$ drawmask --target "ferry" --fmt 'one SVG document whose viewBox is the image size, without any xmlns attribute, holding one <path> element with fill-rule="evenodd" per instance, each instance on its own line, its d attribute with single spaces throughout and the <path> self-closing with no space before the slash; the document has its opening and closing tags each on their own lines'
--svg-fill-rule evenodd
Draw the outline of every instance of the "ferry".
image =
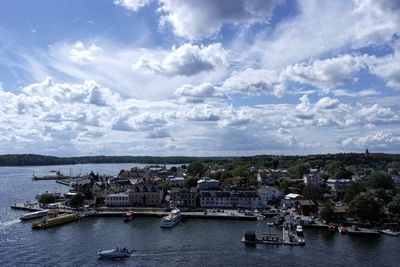
<svg viewBox="0 0 400 267">
<path fill-rule="evenodd" d="M 160 225 L 160 227 L 164 228 L 168 228 L 172 227 L 181 220 L 181 215 L 180 210 L 176 209 L 174 209 L 170 214 L 162 218 Z"/>
<path fill-rule="evenodd" d="M 120 258 L 126 258 L 130 257 L 131 253 L 128 249 L 124 248 L 121 249 L 117 247 L 117 248 L 109 250 L 105 250 L 103 251 L 97 252 L 97 255 L 101 258 L 115 259 Z"/>
<path fill-rule="evenodd" d="M 29 213 L 23 214 L 20 218 L 20 220 L 24 221 L 34 219 L 40 218 L 48 215 L 49 210 L 39 210 L 41 211 L 37 211 Z"/>
</svg>

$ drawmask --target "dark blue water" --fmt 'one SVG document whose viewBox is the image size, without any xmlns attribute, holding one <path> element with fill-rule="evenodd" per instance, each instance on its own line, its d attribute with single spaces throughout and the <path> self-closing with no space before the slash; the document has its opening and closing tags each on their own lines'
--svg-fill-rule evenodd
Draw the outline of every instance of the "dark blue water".
<svg viewBox="0 0 400 267">
<path fill-rule="evenodd" d="M 224 221 L 193 219 L 185 219 L 172 229 L 160 229 L 159 218 L 136 218 L 128 223 L 123 223 L 121 218 L 92 218 L 46 230 L 31 230 L 31 222 L 21 222 L 17 219 L 22 212 L 15 211 L 8 208 L 12 203 L 35 199 L 35 195 L 46 190 L 67 190 L 64 186 L 57 184 L 53 181 L 31 181 L 32 171 L 39 175 L 45 174 L 50 170 L 69 170 L 71 166 L 53 166 L 49 167 L 32 167 L 0 168 L 0 266 L 109 266 L 275 266 L 399 266 L 400 238 L 384 236 L 373 238 L 342 236 L 322 230 L 305 229 L 306 246 L 302 247 L 274 246 L 258 245 L 254 247 L 247 247 L 240 242 L 244 229 L 265 230 L 267 225 L 259 225 L 254 221 Z M 119 261 L 99 260 L 95 253 L 100 250 L 112 248 L 118 246 L 125 246 L 136 251 L 131 258 Z M 73 166 L 73 171 L 86 170 L 107 170 L 109 174 L 116 173 L 123 168 L 130 168 L 133 164 L 102 164 L 100 165 L 81 165 Z M 279 233 L 279 229 L 271 229 Z"/>
</svg>

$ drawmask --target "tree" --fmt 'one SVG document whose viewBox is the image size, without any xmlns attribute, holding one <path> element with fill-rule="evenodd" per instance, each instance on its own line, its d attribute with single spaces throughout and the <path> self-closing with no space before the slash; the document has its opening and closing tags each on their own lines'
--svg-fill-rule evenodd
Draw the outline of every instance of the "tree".
<svg viewBox="0 0 400 267">
<path fill-rule="evenodd" d="M 171 172 L 176 173 L 177 171 L 177 167 L 176 166 L 172 166 L 170 169 Z"/>
<path fill-rule="evenodd" d="M 84 198 L 83 194 L 77 193 L 79 194 L 74 195 L 70 200 L 70 206 L 73 207 L 81 207 L 83 204 L 85 199 Z"/>
<path fill-rule="evenodd" d="M 384 172 L 380 171 L 374 171 L 370 176 L 368 182 L 369 186 L 373 188 L 380 188 L 389 189 L 393 189 L 393 181 L 390 175 Z"/>
<path fill-rule="evenodd" d="M 235 166 L 231 172 L 233 176 L 250 177 L 251 175 L 251 173 L 249 169 L 242 165 L 238 165 L 236 166 Z"/>
<path fill-rule="evenodd" d="M 364 191 L 364 190 L 363 186 L 356 182 L 352 181 L 349 187 L 346 189 L 344 197 L 345 202 L 349 203 L 360 193 Z"/>
<path fill-rule="evenodd" d="M 205 174 L 207 170 L 207 166 L 200 162 L 193 162 L 195 163 L 191 163 L 187 168 L 187 172 L 191 175 L 199 178 Z"/>
<path fill-rule="evenodd" d="M 300 179 L 304 176 L 302 175 L 309 173 L 309 166 L 305 164 L 296 164 L 288 169 L 288 172 L 291 177 L 294 177 Z"/>
<path fill-rule="evenodd" d="M 54 195 L 52 194 L 45 193 L 41 195 L 40 196 L 38 202 L 42 204 L 47 204 L 54 203 L 56 200 Z"/>
<path fill-rule="evenodd" d="M 334 217 L 334 210 L 332 206 L 327 203 L 322 207 L 320 214 L 320 218 L 328 223 L 333 221 Z"/>
<path fill-rule="evenodd" d="M 350 213 L 354 215 L 356 217 L 364 221 L 366 220 L 371 221 L 373 221 L 379 219 L 381 212 L 381 207 L 378 201 L 376 199 L 375 201 L 375 196 L 370 192 L 365 192 L 367 193 L 362 193 L 354 198 L 350 203 L 349 208 Z"/>
<path fill-rule="evenodd" d="M 197 185 L 197 181 L 199 181 L 195 178 L 189 178 L 185 180 L 185 185 L 187 188 L 196 187 Z"/>
<path fill-rule="evenodd" d="M 302 194 L 305 199 L 309 199 L 314 200 L 320 198 L 320 193 L 317 188 L 314 185 L 308 184 L 306 185 L 305 185 L 303 189 L 303 193 Z"/>
<path fill-rule="evenodd" d="M 389 212 L 395 215 L 400 215 L 400 194 L 397 194 L 393 199 L 388 205 L 387 207 L 388 207 Z"/>
<path fill-rule="evenodd" d="M 285 194 L 287 194 L 289 191 L 289 182 L 287 180 L 283 179 L 281 179 L 279 183 L 279 187 L 281 191 Z"/>
<path fill-rule="evenodd" d="M 182 166 L 181 164 L 181 169 L 184 169 L 184 171 L 187 167 L 184 163 Z"/>
</svg>

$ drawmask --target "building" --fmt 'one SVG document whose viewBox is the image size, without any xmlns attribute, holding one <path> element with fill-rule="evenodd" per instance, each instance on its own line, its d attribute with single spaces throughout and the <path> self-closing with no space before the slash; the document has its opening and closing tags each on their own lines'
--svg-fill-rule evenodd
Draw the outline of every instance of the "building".
<svg viewBox="0 0 400 267">
<path fill-rule="evenodd" d="M 170 206 L 173 207 L 195 207 L 196 205 L 196 198 L 197 188 L 195 187 L 189 189 L 187 188 L 173 187 L 175 188 L 171 188 L 169 193 L 170 195 L 169 202 L 170 200 Z"/>
<path fill-rule="evenodd" d="M 239 176 L 235 176 L 230 179 L 230 185 L 237 188 L 248 188 L 250 185 L 250 179 L 246 177 Z"/>
<path fill-rule="evenodd" d="M 173 186 L 184 186 L 185 179 L 183 178 L 185 177 L 180 177 L 168 176 L 165 180 L 167 183 Z"/>
<path fill-rule="evenodd" d="M 284 199 L 284 206 L 288 208 L 290 208 L 295 207 L 296 201 L 303 199 L 303 198 L 300 194 L 290 193 L 286 195 Z"/>
<path fill-rule="evenodd" d="M 200 206 L 204 208 L 262 208 L 263 205 L 256 191 L 241 191 L 235 192 L 237 191 L 200 191 Z"/>
<path fill-rule="evenodd" d="M 347 179 L 328 179 L 327 182 L 327 186 L 333 190 L 336 191 L 342 191 L 347 189 L 350 185 L 351 180 Z"/>
<path fill-rule="evenodd" d="M 297 213 L 306 216 L 308 216 L 317 214 L 318 210 L 318 206 L 311 200 L 299 200 L 297 201 L 296 202 L 296 206 L 295 206 Z"/>
<path fill-rule="evenodd" d="M 257 181 L 259 184 L 266 185 L 274 185 L 278 179 L 276 174 L 270 171 L 264 170 L 262 170 L 257 173 Z"/>
<path fill-rule="evenodd" d="M 117 194 L 111 194 L 107 196 L 106 197 L 104 201 L 107 206 L 118 206 L 120 207 L 129 206 L 129 197 L 127 193 L 119 193 Z"/>
<path fill-rule="evenodd" d="M 257 190 L 259 196 L 262 202 L 266 205 L 270 204 L 275 203 L 281 199 L 282 198 L 282 194 L 280 190 L 275 187 L 267 186 L 262 186 L 261 188 Z"/>
<path fill-rule="evenodd" d="M 219 190 L 220 184 L 218 180 L 207 178 L 209 177 L 204 177 L 197 182 L 197 186 L 199 190 Z"/>
<path fill-rule="evenodd" d="M 164 193 L 160 186 L 158 184 L 150 182 L 143 182 L 137 184 L 131 189 L 127 190 L 129 197 L 129 202 L 131 206 L 157 206 L 161 205 L 164 197 Z"/>
<path fill-rule="evenodd" d="M 305 185 L 312 185 L 316 187 L 317 187 L 325 183 L 325 181 L 324 179 L 317 176 L 310 174 L 308 174 L 303 176 L 303 181 Z"/>
</svg>

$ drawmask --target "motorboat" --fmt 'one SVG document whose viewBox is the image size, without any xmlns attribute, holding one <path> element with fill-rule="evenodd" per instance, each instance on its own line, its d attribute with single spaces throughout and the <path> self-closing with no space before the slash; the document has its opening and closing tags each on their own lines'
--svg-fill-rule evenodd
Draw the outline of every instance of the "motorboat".
<svg viewBox="0 0 400 267">
<path fill-rule="evenodd" d="M 381 232 L 380 233 L 391 236 L 397 237 L 399 236 L 399 232 L 391 230 L 392 229 L 383 229 L 379 231 Z"/>
<path fill-rule="evenodd" d="M 338 228 L 339 233 L 342 234 L 346 234 L 347 232 L 347 228 L 342 225 L 341 224 Z"/>
<path fill-rule="evenodd" d="M 40 218 L 48 215 L 49 210 L 39 210 L 41 211 L 37 211 L 24 214 L 20 217 L 20 220 L 24 221 L 34 219 Z"/>
<path fill-rule="evenodd" d="M 301 225 L 298 225 L 296 228 L 296 232 L 298 236 L 303 236 L 303 229 Z"/>
<path fill-rule="evenodd" d="M 133 219 L 135 215 L 134 211 L 130 210 L 128 211 L 127 211 L 125 215 L 124 222 L 127 222 Z"/>
<path fill-rule="evenodd" d="M 168 215 L 162 218 L 160 225 L 160 227 L 164 228 L 168 228 L 172 227 L 181 220 L 181 214 L 179 209 L 173 209 L 171 213 Z"/>
<path fill-rule="evenodd" d="M 131 253 L 128 249 L 124 248 L 118 248 L 117 246 L 117 248 L 109 250 L 104 250 L 96 253 L 101 258 L 117 259 L 118 258 L 126 258 L 130 257 Z"/>
</svg>

